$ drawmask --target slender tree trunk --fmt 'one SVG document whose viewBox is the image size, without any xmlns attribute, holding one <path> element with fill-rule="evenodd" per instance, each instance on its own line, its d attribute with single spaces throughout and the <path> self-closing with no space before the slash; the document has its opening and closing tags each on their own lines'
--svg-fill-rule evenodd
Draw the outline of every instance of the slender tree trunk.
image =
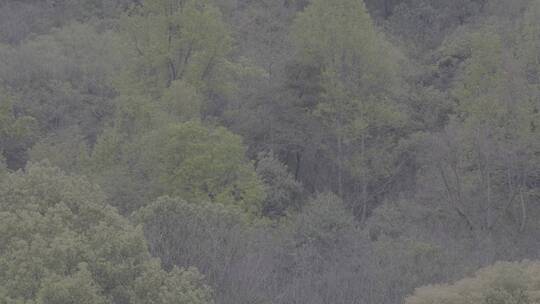
<svg viewBox="0 0 540 304">
<path fill-rule="evenodd" d="M 338 195 L 343 198 L 343 175 L 342 171 L 343 165 L 343 142 L 341 126 L 341 117 L 338 117 L 336 121 L 336 131 L 338 132 L 337 137 L 337 143 L 338 155 L 337 159 L 338 163 L 337 165 L 338 183 Z"/>
<path fill-rule="evenodd" d="M 367 218 L 368 206 L 368 188 L 367 177 L 365 168 L 361 168 L 361 191 L 362 205 L 362 209 L 361 222 L 364 223 Z M 362 134 L 361 139 L 361 146 L 360 148 L 361 152 L 362 166 L 364 166 L 365 162 L 363 161 L 365 156 L 365 136 L 366 135 Z"/>
<path fill-rule="evenodd" d="M 525 201 L 522 189 L 520 189 L 520 194 L 521 212 L 521 223 L 519 231 L 522 232 L 525 230 L 525 227 L 527 219 L 527 208 L 526 201 Z"/>
<path fill-rule="evenodd" d="M 295 176 L 295 180 L 297 180 L 298 181 L 300 169 L 301 167 L 301 154 L 300 152 L 296 152 L 296 161 Z"/>
<path fill-rule="evenodd" d="M 526 173 L 522 172 L 521 185 L 519 190 L 521 209 L 521 221 L 520 230 L 518 231 L 522 232 L 525 230 L 527 219 L 527 201 L 524 194 L 523 195 L 523 190 L 526 186 L 526 181 L 525 174 Z"/>
</svg>

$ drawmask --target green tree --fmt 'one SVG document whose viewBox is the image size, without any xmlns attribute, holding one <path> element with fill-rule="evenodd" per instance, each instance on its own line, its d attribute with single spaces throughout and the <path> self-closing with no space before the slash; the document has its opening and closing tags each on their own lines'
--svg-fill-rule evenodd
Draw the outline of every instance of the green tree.
<svg viewBox="0 0 540 304">
<path fill-rule="evenodd" d="M 238 95 L 238 83 L 252 74 L 252 70 L 248 64 L 232 62 L 233 41 L 229 27 L 223 20 L 220 10 L 209 1 L 199 1 L 161 0 L 159 1 L 144 1 L 122 16 L 120 22 L 123 47 L 128 63 L 116 78 L 114 83 L 120 94 L 115 103 L 117 107 L 115 125 L 124 132 L 138 135 L 173 122 L 203 119 L 221 115 L 230 101 L 235 100 Z"/>
<path fill-rule="evenodd" d="M 17 169 L 24 165 L 26 158 L 26 150 L 36 141 L 38 130 L 36 120 L 30 116 L 21 116 L 15 115 L 15 98 L 3 90 L 0 89 L 0 154 L 5 160 L 8 167 L 12 169 Z"/>
<path fill-rule="evenodd" d="M 0 1 L 0 42 L 13 45 L 17 45 L 34 35 L 45 35 L 56 28 L 67 27 L 70 23 L 77 22 L 91 23 L 98 25 L 102 28 L 111 28 L 119 14 L 126 10 L 128 6 L 137 2 L 136 0 L 65 0 L 60 2 L 40 1 L 35 1 L 31 0 L 22 2 L 4 1 Z"/>
<path fill-rule="evenodd" d="M 389 32 L 398 40 L 402 43 L 403 51 L 408 52 L 420 61 L 425 61 L 426 57 L 426 53 L 439 47 L 442 42 L 456 30 L 459 26 L 463 26 L 473 19 L 477 20 L 481 18 L 485 2 L 491 5 L 490 1 L 480 0 L 458 0 L 454 1 L 434 0 L 408 0 L 396 1 L 392 0 L 384 1 L 375 1 L 371 0 L 366 2 L 384 3 L 391 2 L 394 4 L 391 8 L 391 14 L 387 15 L 386 24 Z M 515 9 L 516 0 L 510 6 Z M 493 1 L 493 3 L 498 2 L 502 1 Z"/>
<path fill-rule="evenodd" d="M 93 137 L 99 132 L 103 122 L 112 116 L 112 100 L 116 95 L 111 82 L 114 74 L 123 63 L 118 53 L 119 47 L 115 34 L 111 31 L 100 32 L 93 26 L 88 24 L 74 23 L 68 26 L 54 30 L 50 34 L 35 37 L 17 47 L 9 48 L 0 48 L 0 64 L 2 68 L 0 72 L 6 90 L 17 98 L 17 107 L 22 113 L 36 118 L 43 133 L 55 131 L 78 124 L 84 131 L 84 136 Z"/>
<path fill-rule="evenodd" d="M 520 263 L 501 262 L 478 271 L 474 277 L 463 279 L 455 283 L 446 285 L 435 285 L 418 288 L 413 295 L 408 297 L 405 301 L 406 304 L 455 303 L 537 303 L 540 299 L 538 293 L 540 266 L 538 262 L 532 261 L 524 261 Z"/>
<path fill-rule="evenodd" d="M 503 37 L 494 28 L 486 25 L 478 31 L 466 34 L 453 43 L 453 47 L 464 51 L 469 56 L 463 64 L 463 69 L 451 92 L 456 102 L 456 115 L 443 133 L 433 138 L 432 155 L 449 201 L 471 230 L 480 229 L 491 235 L 496 224 L 502 222 L 510 209 L 520 219 L 516 229 L 523 231 L 527 225 L 528 202 L 535 186 L 528 181 L 534 179 L 538 172 L 535 153 L 538 148 L 538 134 L 534 127 L 538 123 L 537 104 L 523 74 L 516 72 L 515 67 L 519 66 L 519 58 L 503 42 Z"/>
<path fill-rule="evenodd" d="M 197 92 L 195 88 L 184 81 L 175 79 L 167 89 L 165 89 L 161 100 L 165 111 L 175 117 L 180 121 L 197 120 L 202 117 L 202 111 L 203 101 L 201 97 Z"/>
<path fill-rule="evenodd" d="M 204 279 L 197 269 L 191 267 L 186 270 L 181 270 L 174 266 L 170 272 L 163 271 L 158 262 L 154 261 L 148 265 L 142 274 L 135 282 L 132 303 L 137 304 L 153 303 L 162 304 L 181 304 L 185 303 L 194 304 L 213 304 L 212 290 L 204 284 Z"/>
<path fill-rule="evenodd" d="M 50 34 L 33 37 L 24 41 L 20 45 L 11 47 L 4 46 L 0 47 L 0 72 L 2 80 L 2 113 L 8 109 L 14 113 L 19 123 L 7 122 L 11 129 L 17 128 L 21 129 L 23 122 L 33 118 L 34 131 L 23 139 L 19 133 L 17 141 L 13 134 L 10 139 L 2 135 L 1 149 L 12 156 L 6 156 L 10 168 L 15 169 L 23 168 L 27 159 L 27 152 L 36 141 L 38 145 L 30 156 L 35 159 L 47 158 L 67 170 L 77 170 L 73 165 L 76 161 L 81 147 L 92 144 L 105 125 L 113 116 L 114 110 L 112 100 L 116 95 L 111 82 L 122 61 L 118 55 L 117 35 L 110 31 L 102 31 L 89 24 L 74 23 L 67 26 L 53 30 Z"/>
<path fill-rule="evenodd" d="M 236 206 L 229 206 L 218 203 L 202 202 L 188 202 L 178 198 L 160 197 L 137 212 L 133 217 L 137 224 L 141 224 L 148 241 L 151 253 L 161 258 L 166 268 L 176 266 L 180 267 L 195 266 L 205 277 L 214 290 L 216 298 L 228 303 L 269 303 L 275 296 L 274 290 L 281 290 L 286 283 L 278 264 L 282 261 L 286 263 L 291 260 L 282 255 L 284 250 L 281 241 L 285 231 L 275 229 L 268 223 L 274 223 L 263 219 L 255 219 Z"/>
<path fill-rule="evenodd" d="M 67 175 L 57 169 L 44 164 L 30 164 L 25 170 L 9 174 L 0 181 L 0 284 L 0 300 L 4 303 L 32 302 L 37 303 L 137 303 L 142 285 L 154 286 L 155 303 L 212 303 L 210 292 L 195 270 L 174 270 L 169 273 L 164 272 L 157 263 L 151 259 L 142 231 L 120 216 L 115 209 L 105 204 L 105 197 L 98 187 L 77 176 Z"/>
<path fill-rule="evenodd" d="M 392 136 L 388 136 L 387 130 L 395 130 L 405 125 L 406 117 L 395 101 L 400 87 L 397 75 L 400 55 L 394 49 L 375 28 L 363 2 L 359 0 L 342 0 L 329 2 L 320 0 L 315 0 L 302 12 L 298 15 L 293 26 L 293 41 L 298 52 L 298 60 L 303 64 L 313 66 L 320 74 L 320 85 L 323 91 L 318 96 L 313 114 L 323 122 L 334 139 L 331 150 L 336 161 L 337 180 L 337 194 L 343 195 L 346 174 L 354 177 L 354 189 L 359 189 L 360 201 L 359 213 L 365 218 L 367 214 L 370 188 L 379 176 L 387 177 L 387 173 L 369 164 L 377 162 L 382 150 L 391 150 Z M 370 148 L 377 147 L 377 158 Z"/>
<path fill-rule="evenodd" d="M 79 265 L 79 270 L 72 275 L 67 277 L 57 276 L 52 276 L 48 277 L 43 281 L 42 286 L 38 293 L 37 298 L 38 303 L 51 303 L 66 304 L 75 303 L 94 304 L 92 303 L 103 304 L 107 302 L 104 296 L 100 294 L 100 290 L 88 269 L 86 264 L 83 263 Z"/>
<path fill-rule="evenodd" d="M 176 124 L 150 133 L 142 139 L 142 147 L 146 147 L 142 152 L 143 169 L 150 175 L 150 182 L 155 182 L 160 195 L 165 194 L 181 197 L 189 201 L 205 201 L 236 205 L 249 212 L 260 213 L 260 204 L 265 195 L 262 185 L 251 164 L 245 159 L 245 149 L 239 136 L 233 134 L 222 127 L 208 128 L 196 122 L 189 122 L 181 124 Z"/>
<path fill-rule="evenodd" d="M 2 178 L 7 172 L 7 170 L 4 157 L 3 156 L 2 154 L 0 157 L 0 178 Z"/>
<path fill-rule="evenodd" d="M 226 84 L 222 82 L 223 71 L 229 63 L 228 57 L 232 47 L 232 41 L 227 26 L 222 20 L 220 10 L 208 2 L 173 0 L 160 0 L 158 1 L 145 1 L 123 17 L 121 22 L 124 35 L 126 39 L 126 51 L 130 56 L 131 63 L 119 85 L 122 91 L 126 93 L 140 95 L 148 94 L 153 98 L 159 98 L 162 94 L 163 89 L 168 88 L 175 80 L 182 80 L 194 87 L 202 93 L 207 93 L 225 88 Z"/>
<path fill-rule="evenodd" d="M 354 242 L 353 238 L 356 227 L 356 223 L 350 212 L 346 209 L 342 200 L 334 194 L 330 193 L 324 193 L 317 196 L 309 201 L 300 213 L 295 216 L 291 228 L 293 231 L 292 236 L 298 247 L 304 247 L 317 250 L 315 253 L 321 258 L 330 257 L 337 249 L 349 242 L 351 247 Z"/>
<path fill-rule="evenodd" d="M 342 200 L 334 194 L 324 193 L 310 200 L 304 207 L 301 212 L 292 217 L 286 228 L 286 247 L 290 255 L 288 259 L 281 262 L 287 274 L 282 280 L 283 295 L 289 302 L 308 303 L 346 303 L 358 298 L 361 292 L 356 284 L 351 285 L 350 282 L 356 282 L 360 279 L 358 258 L 360 251 L 357 224 L 353 216 L 346 208 Z"/>
<path fill-rule="evenodd" d="M 524 76 L 530 92 L 528 96 L 532 107 L 534 120 L 530 124 L 531 130 L 538 130 L 540 122 L 540 99 L 538 98 L 540 90 L 540 57 L 538 53 L 540 50 L 540 4 L 536 1 L 532 1 L 527 9 L 522 21 L 519 25 L 519 29 L 522 37 L 518 42 L 516 46 L 516 50 L 518 54 L 522 69 L 525 73 Z"/>
<path fill-rule="evenodd" d="M 271 153 L 261 153 L 258 158 L 256 169 L 257 174 L 261 179 L 265 187 L 266 197 L 263 203 L 262 210 L 263 215 L 270 217 L 280 217 L 291 211 L 297 211 L 300 209 L 303 191 L 302 186 L 288 171 L 287 167 L 283 164 Z"/>
<path fill-rule="evenodd" d="M 138 211 L 135 216 L 136 221 L 143 225 L 144 233 L 148 240 L 151 253 L 159 257 L 167 268 L 195 266 L 203 273 L 218 294 L 222 295 L 233 294 L 229 287 L 234 285 L 235 266 L 241 261 L 248 252 L 248 219 L 243 211 L 233 206 L 226 206 L 220 203 L 200 202 L 187 202 L 177 198 L 161 197 Z"/>
<path fill-rule="evenodd" d="M 84 131 L 80 128 L 76 126 L 72 126 L 52 133 L 42 138 L 31 147 L 28 151 L 29 161 L 34 162 L 38 162 L 46 160 L 55 166 L 67 172 L 77 173 L 81 173 L 81 168 L 84 163 L 88 159 L 89 147 L 91 144 L 88 139 L 83 136 Z"/>
<path fill-rule="evenodd" d="M 262 201 L 265 195 L 263 186 L 252 165 L 245 157 L 245 150 L 241 138 L 222 127 L 206 127 L 196 120 L 182 123 L 171 124 L 151 131 L 129 142 L 126 137 L 112 129 L 98 141 L 91 156 L 89 169 L 98 179 L 98 183 L 103 183 L 108 192 L 113 194 L 115 204 L 123 211 L 134 211 L 149 201 L 163 195 L 177 196 L 192 202 L 216 202 L 228 205 L 235 205 L 250 213 L 260 214 Z M 122 196 L 126 189 L 135 190 L 126 198 Z"/>
</svg>

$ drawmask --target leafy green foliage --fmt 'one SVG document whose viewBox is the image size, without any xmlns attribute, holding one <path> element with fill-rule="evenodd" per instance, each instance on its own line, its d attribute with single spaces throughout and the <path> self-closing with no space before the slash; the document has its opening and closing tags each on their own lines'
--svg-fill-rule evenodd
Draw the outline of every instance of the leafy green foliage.
<svg viewBox="0 0 540 304">
<path fill-rule="evenodd" d="M 203 103 L 202 99 L 195 89 L 195 88 L 181 80 L 175 80 L 164 92 L 161 101 L 166 112 L 172 114 L 173 117 L 178 117 L 179 121 L 196 120 L 202 116 L 202 107 Z"/>
<path fill-rule="evenodd" d="M 395 139 L 387 131 L 406 127 L 406 114 L 395 101 L 401 86 L 396 73 L 399 67 L 400 56 L 375 28 L 362 1 L 356 0 L 341 0 L 332 2 L 324 1 L 314 1 L 302 12 L 298 16 L 293 26 L 293 37 L 300 62 L 315 67 L 315 71 L 320 71 L 320 81 L 321 93 L 316 97 L 317 103 L 312 113 L 323 123 L 327 131 L 334 139 L 330 145 L 331 157 L 336 163 L 337 179 L 336 192 L 340 195 L 344 194 L 345 175 L 351 176 L 350 183 L 359 184 L 361 198 L 355 212 L 365 218 L 368 210 L 368 204 L 372 199 L 367 190 L 379 179 L 388 179 L 393 173 L 392 154 L 382 154 L 395 144 Z"/>
<path fill-rule="evenodd" d="M 157 287 L 155 291 L 157 303 L 176 303 L 172 295 L 183 297 L 186 303 L 211 303 L 209 291 L 194 270 L 165 272 L 150 258 L 142 232 L 131 225 L 112 208 L 104 203 L 105 197 L 98 187 L 91 184 L 81 177 L 65 175 L 58 169 L 41 164 L 32 164 L 27 167 L 25 172 L 11 173 L 0 182 L 0 283 L 0 298 L 3 302 L 24 301 L 34 301 L 41 303 L 117 303 L 132 302 L 136 297 L 142 283 Z"/>
<path fill-rule="evenodd" d="M 23 116 L 17 117 L 14 110 L 15 106 L 14 102 L 14 98 L 3 91 L 0 91 L 0 154 L 7 162 L 7 166 L 14 168 L 18 168 L 24 163 L 26 154 L 25 152 L 27 148 L 33 144 L 36 139 L 37 132 L 38 132 L 35 119 L 30 116 Z"/>
<path fill-rule="evenodd" d="M 4 157 L 2 156 L 4 155 L 0 156 L 0 180 L 7 172 L 7 170 Z"/>
<path fill-rule="evenodd" d="M 215 202 L 227 205 L 235 205 L 249 213 L 260 214 L 262 201 L 265 195 L 263 186 L 252 165 L 245 157 L 245 149 L 239 136 L 233 134 L 222 127 L 205 127 L 199 122 L 192 121 L 183 123 L 172 124 L 145 134 L 133 142 L 127 142 L 113 130 L 103 136 L 95 147 L 91 157 L 89 170 L 93 171 L 105 183 L 114 182 L 104 186 L 112 191 L 123 191 L 117 187 L 119 183 L 127 184 L 129 189 L 142 189 L 141 197 L 133 197 L 126 201 L 115 195 L 115 203 L 123 210 L 133 211 L 151 200 L 163 195 L 177 196 L 193 202 Z M 113 180 L 125 171 L 127 180 Z M 128 180 L 137 175 L 138 180 Z"/>
<path fill-rule="evenodd" d="M 214 304 L 211 289 L 203 283 L 203 278 L 196 269 L 192 267 L 185 270 L 180 270 L 175 267 L 169 272 L 162 271 L 158 262 L 152 262 L 145 270 L 140 277 L 134 282 L 134 293 L 135 297 L 132 299 L 132 303 L 141 304 L 145 303 L 172 304 L 180 303 L 199 304 Z"/>
<path fill-rule="evenodd" d="M 346 89 L 354 91 L 343 92 L 343 94 L 359 93 L 353 90 L 364 90 L 378 88 L 387 91 L 392 89 L 393 71 L 396 67 L 395 58 L 388 58 L 392 51 L 390 47 L 375 29 L 362 1 L 354 0 L 341 0 L 336 2 L 313 1 L 305 10 L 298 15 L 293 26 L 293 36 L 296 47 L 300 54 L 300 58 L 309 62 L 316 62 L 323 70 L 323 75 L 341 82 Z M 352 84 L 356 84 L 359 88 L 354 88 Z"/>
<path fill-rule="evenodd" d="M 42 131 L 52 131 L 78 124 L 83 130 L 85 135 L 95 136 L 101 126 L 100 123 L 112 112 L 110 99 L 116 95 L 111 85 L 112 75 L 123 62 L 115 51 L 117 47 L 115 35 L 110 32 L 101 33 L 91 25 L 75 23 L 63 28 L 54 30 L 51 34 L 40 36 L 23 44 L 16 48 L 2 48 L 0 52 L 1 75 L 7 90 L 18 99 L 17 106 L 25 114 L 36 118 Z"/>
<path fill-rule="evenodd" d="M 160 96 L 160 91 L 170 86 L 174 80 L 183 80 L 200 90 L 205 91 L 212 89 L 217 89 L 220 85 L 216 80 L 219 71 L 227 65 L 227 57 L 232 47 L 232 42 L 227 27 L 221 20 L 221 14 L 219 10 L 210 4 L 193 1 L 163 0 L 165 1 L 146 1 L 129 14 L 123 17 L 122 24 L 133 61 L 127 76 L 130 82 L 120 87 L 125 91 L 129 92 L 133 90 L 147 90 L 150 95 L 154 97 Z"/>
<path fill-rule="evenodd" d="M 245 150 L 242 144 L 241 138 L 222 128 L 207 128 L 196 122 L 189 122 L 181 124 L 171 125 L 158 131 L 150 133 L 142 139 L 141 147 L 148 147 L 142 150 L 142 161 L 143 169 L 150 177 L 150 182 L 157 182 L 156 188 L 160 193 L 181 197 L 189 201 L 201 201 L 218 202 L 225 204 L 236 205 L 249 212 L 259 213 L 261 200 L 264 196 L 264 190 L 251 164 L 245 160 Z"/>
<path fill-rule="evenodd" d="M 16 45 L 36 35 L 45 35 L 57 28 L 65 27 L 74 22 L 82 22 L 96 24 L 104 28 L 109 28 L 115 23 L 114 19 L 118 17 L 128 6 L 137 2 L 134 0 L 69 0 L 50 2 L 52 1 L 36 1 L 32 0 L 26 1 L 0 1 L 0 42 Z"/>
<path fill-rule="evenodd" d="M 409 304 L 448 303 L 530 303 L 534 303 L 538 301 L 538 276 L 540 268 L 537 262 L 527 261 L 518 263 L 501 262 L 483 269 L 477 272 L 474 277 L 462 280 L 450 285 L 440 285 L 428 286 L 417 289 L 414 295 L 407 298 L 405 303 Z"/>
<path fill-rule="evenodd" d="M 188 304 L 223 303 L 309 303 L 314 304 L 399 303 L 418 286 L 453 280 L 499 260 L 539 259 L 540 137 L 540 5 L 538 0 L 29 0 L 0 0 L 0 303 L 129 303 Z M 407 301 L 414 303 L 537 303 L 537 262 L 497 264 L 458 284 L 422 288 Z"/>
<path fill-rule="evenodd" d="M 488 24 L 475 31 L 466 32 L 446 44 L 444 51 L 466 57 L 460 68 L 458 77 L 454 82 L 451 93 L 456 102 L 454 109 L 456 114 L 450 121 L 442 133 L 432 137 L 430 146 L 435 150 L 429 154 L 434 157 L 430 162 L 441 185 L 445 192 L 445 198 L 470 230 L 501 229 L 506 225 L 518 231 L 523 231 L 528 224 L 526 219 L 529 212 L 537 212 L 527 208 L 528 203 L 537 186 L 527 181 L 536 179 L 538 169 L 536 151 L 538 151 L 537 117 L 536 108 L 538 102 L 524 74 L 516 71 L 514 67 L 522 65 L 519 52 L 513 50 L 511 45 L 505 45 L 504 33 Z M 510 217 L 521 219 L 513 222 Z"/>
<path fill-rule="evenodd" d="M 285 215 L 288 212 L 298 210 L 301 204 L 302 186 L 288 171 L 287 167 L 282 164 L 274 155 L 270 153 L 260 154 L 257 162 L 256 171 L 264 184 L 266 195 L 262 208 L 262 214 L 269 217 L 277 217 Z"/>
<path fill-rule="evenodd" d="M 67 304 L 76 302 L 79 303 L 91 304 L 95 303 L 99 304 L 107 302 L 103 296 L 99 294 L 99 289 L 93 279 L 92 274 L 88 271 L 86 264 L 80 264 L 80 270 L 70 276 L 65 278 L 52 276 L 44 280 L 43 285 L 37 296 L 37 303 L 63 303 Z"/>
<path fill-rule="evenodd" d="M 316 249 L 315 254 L 321 259 L 332 256 L 332 253 L 339 248 L 342 250 L 346 247 L 354 246 L 352 239 L 356 228 L 356 224 L 351 214 L 347 212 L 343 203 L 340 198 L 333 194 L 329 193 L 319 195 L 306 204 L 301 213 L 296 216 L 293 225 L 294 234 L 292 234 L 297 245 L 296 246 L 303 247 L 307 249 Z"/>
</svg>

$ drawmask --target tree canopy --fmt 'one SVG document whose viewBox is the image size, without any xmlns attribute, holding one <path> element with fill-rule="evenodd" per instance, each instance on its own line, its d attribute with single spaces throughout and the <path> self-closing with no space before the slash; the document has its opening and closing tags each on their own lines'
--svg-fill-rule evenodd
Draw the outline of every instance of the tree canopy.
<svg viewBox="0 0 540 304">
<path fill-rule="evenodd" d="M 449 285 L 436 285 L 423 287 L 416 290 L 414 295 L 407 298 L 405 303 L 410 304 L 447 303 L 462 303 L 466 302 L 475 303 L 534 303 L 538 301 L 538 276 L 540 269 L 539 262 L 527 261 L 513 263 L 503 262 L 482 269 L 477 272 L 474 277 L 464 279 Z"/>
<path fill-rule="evenodd" d="M 0 304 L 73 303 L 291 304 L 296 303 L 324 304 L 471 303 L 502 304 L 537 303 L 537 262 L 540 258 L 540 21 L 540 0 L 0 0 Z"/>
<path fill-rule="evenodd" d="M 142 231 L 131 224 L 114 209 L 106 204 L 103 192 L 95 185 L 78 176 L 68 175 L 46 164 L 31 164 L 23 171 L 8 174 L 0 183 L 0 283 L 0 300 L 7 303 L 144 303 L 148 300 L 158 303 L 212 303 L 211 292 L 195 269 L 163 271 L 159 263 L 151 258 Z"/>
</svg>

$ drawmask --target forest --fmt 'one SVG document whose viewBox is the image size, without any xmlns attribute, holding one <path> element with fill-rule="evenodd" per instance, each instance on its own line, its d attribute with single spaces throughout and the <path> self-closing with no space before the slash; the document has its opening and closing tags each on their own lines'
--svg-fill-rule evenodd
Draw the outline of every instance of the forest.
<svg viewBox="0 0 540 304">
<path fill-rule="evenodd" d="M 540 0 L 0 0 L 0 304 L 540 304 Z"/>
</svg>

